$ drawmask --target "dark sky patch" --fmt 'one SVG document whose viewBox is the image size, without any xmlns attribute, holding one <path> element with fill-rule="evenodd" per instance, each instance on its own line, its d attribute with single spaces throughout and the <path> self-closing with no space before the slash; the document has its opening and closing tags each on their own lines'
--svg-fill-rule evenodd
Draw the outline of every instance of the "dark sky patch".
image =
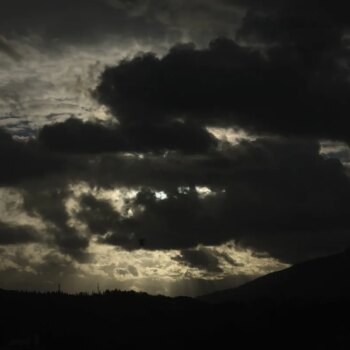
<svg viewBox="0 0 350 350">
<path fill-rule="evenodd" d="M 239 22 L 239 18 L 235 13 L 231 5 L 227 5 L 221 0 L 215 4 L 207 0 L 196 0 L 191 2 L 180 0 L 175 2 L 166 0 L 160 3 L 156 0 L 142 1 L 107 0 L 53 0 L 49 3 L 44 0 L 3 0 L 0 18 L 0 33 L 17 38 L 24 36 L 36 36 L 40 38 L 43 46 L 51 48 L 60 45 L 91 45 L 114 37 L 120 45 L 134 41 L 147 42 L 179 41 L 183 35 L 190 33 L 200 41 L 205 42 L 208 36 L 215 36 L 221 33 L 226 34 L 233 33 Z"/>
<path fill-rule="evenodd" d="M 112 5 L 113 1 L 95 0 L 54 0 L 49 3 L 44 0 L 33 0 L 29 1 L 21 0 L 16 0 L 12 1 L 4 0 L 2 4 L 0 32 L 12 35 L 39 35 L 45 40 L 49 40 L 50 44 L 70 43 L 81 44 L 91 44 L 92 41 L 102 40 L 103 36 L 115 34 L 120 36 L 127 35 L 131 38 L 150 35 L 158 39 L 163 31 L 161 24 L 155 21 L 148 22 L 143 16 L 134 16 L 125 8 Z"/>
</svg>

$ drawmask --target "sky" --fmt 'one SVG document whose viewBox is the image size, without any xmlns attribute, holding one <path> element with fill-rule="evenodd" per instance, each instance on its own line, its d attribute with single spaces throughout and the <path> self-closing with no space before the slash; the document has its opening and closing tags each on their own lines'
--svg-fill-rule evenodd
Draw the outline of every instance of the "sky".
<svg viewBox="0 0 350 350">
<path fill-rule="evenodd" d="M 265 0 L 134 0 L 1 0 L 0 20 L 0 288 L 52 291 L 60 284 L 63 291 L 72 292 L 114 289 L 144 291 L 153 294 L 194 296 L 239 285 L 257 277 L 309 259 L 342 251 L 350 246 L 349 222 L 350 182 L 350 122 L 350 21 L 347 15 L 350 6 L 346 0 Z"/>
</svg>

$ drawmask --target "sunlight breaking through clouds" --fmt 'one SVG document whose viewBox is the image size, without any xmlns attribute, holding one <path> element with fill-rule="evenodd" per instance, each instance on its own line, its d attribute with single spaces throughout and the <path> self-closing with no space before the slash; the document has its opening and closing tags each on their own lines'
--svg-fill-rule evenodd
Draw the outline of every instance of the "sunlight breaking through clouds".
<svg viewBox="0 0 350 350">
<path fill-rule="evenodd" d="M 232 278 L 237 275 L 237 281 L 244 281 L 280 269 L 287 266 L 268 256 L 258 257 L 252 251 L 241 248 L 233 242 L 218 246 L 199 246 L 188 251 L 191 255 L 187 256 L 187 250 L 150 251 L 142 249 L 127 251 L 117 247 L 101 244 L 96 236 L 91 240 L 87 252 L 91 257 L 89 261 L 81 263 L 57 251 L 50 237 L 44 235 L 42 242 L 23 245 L 19 244 L 7 246 L 6 250 L 1 247 L 0 276 L 5 275 L 11 270 L 15 276 L 20 276 L 24 282 L 28 279 L 35 281 L 32 287 L 42 290 L 55 290 L 57 283 L 61 283 L 67 291 L 74 292 L 81 291 L 85 288 L 93 288 L 97 281 L 103 289 L 117 288 L 124 289 L 142 290 L 155 294 L 160 293 L 168 295 L 180 295 L 188 293 L 186 281 L 192 281 L 211 280 L 223 285 L 232 283 Z M 116 212 L 120 212 L 127 216 L 133 214 L 124 210 L 126 203 L 136 198 L 138 190 L 123 188 L 104 190 L 89 188 L 84 182 L 70 186 L 70 195 L 65 201 L 65 207 L 69 216 L 68 225 L 87 235 L 87 226 L 78 219 L 78 215 L 80 207 L 79 201 L 82 196 L 90 194 L 95 198 L 110 203 Z M 45 232 L 48 224 L 38 216 L 27 215 L 23 208 L 23 200 L 20 192 L 9 188 L 1 190 L 1 221 L 14 224 L 27 225 L 38 231 Z M 208 188 L 197 187 L 197 191 L 204 197 L 214 194 Z M 156 198 L 163 200 L 167 198 L 166 192 L 155 192 Z M 49 274 L 47 263 L 58 275 L 53 279 Z M 16 222 L 5 219 L 16 217 Z M 2 282 L 0 287 L 6 287 L 7 282 Z M 194 289 L 193 294 L 200 293 L 199 289 Z M 193 256 L 195 260 L 186 260 Z"/>
<path fill-rule="evenodd" d="M 320 2 L 310 6 L 301 1 L 268 1 L 186 0 L 146 1 L 100 0 L 83 1 L 3 0 L 0 23 L 0 281 L 6 287 L 54 290 L 60 281 L 67 291 L 92 290 L 99 282 L 102 288 L 132 289 L 171 295 L 194 295 L 220 288 L 231 287 L 256 277 L 308 259 L 338 252 L 349 244 L 350 159 L 348 118 L 350 107 L 348 17 L 345 3 Z"/>
</svg>

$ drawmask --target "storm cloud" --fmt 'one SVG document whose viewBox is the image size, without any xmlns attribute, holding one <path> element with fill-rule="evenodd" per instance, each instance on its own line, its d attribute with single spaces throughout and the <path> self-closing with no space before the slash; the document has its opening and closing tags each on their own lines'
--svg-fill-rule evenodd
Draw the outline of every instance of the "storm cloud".
<svg viewBox="0 0 350 350">
<path fill-rule="evenodd" d="M 64 122 L 46 126 L 44 126 L 39 135 L 39 141 L 51 150 L 70 153 L 92 153 L 115 152 L 132 152 L 145 153 L 149 152 L 162 153 L 166 151 L 179 151 L 185 153 L 198 153 L 205 152 L 216 147 L 217 142 L 214 137 L 210 134 L 202 127 L 187 123 L 183 123 L 174 121 L 156 125 L 136 125 L 104 126 L 100 124 L 89 122 L 83 122 L 77 119 L 71 118 Z"/>
<path fill-rule="evenodd" d="M 109 287 L 118 279 L 118 285 L 158 291 L 151 286 L 154 276 L 168 283 L 190 284 L 203 291 L 219 285 L 235 284 L 286 265 L 339 251 L 350 245 L 349 225 L 350 103 L 349 5 L 346 1 L 208 0 L 179 1 L 69 0 L 2 0 L 0 15 L 0 124 L 0 209 L 0 270 L 12 286 L 39 285 L 42 276 L 52 288 L 59 275 L 78 291 L 75 277 L 85 286 L 101 277 Z M 248 267 L 253 260 L 262 268 Z M 243 252 L 250 257 L 246 261 L 240 257 Z"/>
<path fill-rule="evenodd" d="M 52 46 L 71 44 L 80 45 L 89 45 L 113 36 L 123 43 L 131 40 L 148 41 L 156 41 L 177 40 L 190 33 L 203 41 L 207 35 L 215 36 L 221 33 L 233 33 L 234 29 L 239 21 L 235 8 L 223 1 L 218 1 L 214 4 L 209 0 L 182 1 L 164 1 L 160 3 L 154 0 L 142 1 L 108 0 L 90 0 L 86 1 L 76 0 L 54 0 L 49 3 L 44 0 L 16 0 L 12 1 L 3 0 L 0 18 L 0 34 L 15 36 L 37 36 Z"/>
<path fill-rule="evenodd" d="M 32 178 L 43 177 L 49 174 L 56 174 L 62 172 L 66 165 L 64 159 L 49 153 L 38 145 L 35 141 L 25 141 L 15 140 L 12 135 L 0 128 L 0 161 L 1 165 L 0 180 L 0 185 L 15 185 L 28 179 Z"/>
<path fill-rule="evenodd" d="M 11 245 L 31 243 L 40 241 L 40 237 L 36 231 L 32 227 L 28 226 L 22 226 L 7 224 L 0 221 L 0 245 Z"/>
<path fill-rule="evenodd" d="M 174 259 L 184 263 L 190 267 L 198 268 L 206 271 L 215 273 L 222 272 L 222 270 L 219 265 L 219 260 L 216 256 L 205 250 L 181 250 L 181 255 Z"/>
<path fill-rule="evenodd" d="M 303 50 L 294 47 L 274 46 L 263 51 L 240 45 L 230 39 L 220 38 L 211 42 L 208 49 L 196 49 L 193 44 L 175 46 L 161 59 L 151 53 L 121 62 L 118 66 L 107 68 L 102 75 L 100 83 L 95 92 L 97 99 L 109 107 L 119 120 L 125 123 L 153 123 L 181 118 L 187 121 L 193 120 L 202 125 L 220 126 L 224 125 L 240 127 L 254 133 L 275 133 L 286 136 L 312 137 L 348 141 L 348 115 L 350 108 L 347 96 L 350 90 L 348 79 L 348 67 L 339 63 L 340 57 L 321 53 L 316 60 L 309 61 Z"/>
<path fill-rule="evenodd" d="M 132 210 L 133 215 L 129 217 L 119 213 L 104 201 L 83 197 L 83 209 L 79 219 L 85 220 L 94 233 L 100 235 L 99 242 L 121 246 L 127 249 L 182 249 L 193 248 L 200 244 L 207 245 L 219 245 L 233 239 L 247 247 L 252 247 L 259 251 L 265 251 L 285 261 L 301 260 L 310 255 L 318 255 L 327 245 L 327 249 L 334 249 L 348 243 L 346 232 L 348 211 L 346 204 L 350 195 L 350 185 L 346 170 L 338 160 L 325 158 L 320 152 L 317 142 L 297 140 L 278 139 L 262 139 L 252 142 L 245 141 L 223 154 L 210 155 L 197 159 L 192 158 L 188 161 L 179 158 L 173 174 L 172 165 L 175 160 L 164 160 L 155 167 L 155 163 L 140 160 L 134 169 L 131 161 L 127 172 L 135 176 L 133 185 L 142 186 L 145 181 L 149 185 L 139 192 L 134 200 L 129 201 L 124 211 Z M 114 180 L 123 185 L 130 185 L 131 178 L 122 183 L 123 172 L 119 172 Z M 209 194 L 203 197 L 196 185 L 210 188 Z M 288 251 L 289 239 L 303 248 Z M 333 247 L 329 247 L 329 232 L 332 232 Z M 164 191 L 165 196 L 159 197 L 156 192 Z M 148 168 L 152 169 L 152 175 L 148 172 Z"/>
</svg>

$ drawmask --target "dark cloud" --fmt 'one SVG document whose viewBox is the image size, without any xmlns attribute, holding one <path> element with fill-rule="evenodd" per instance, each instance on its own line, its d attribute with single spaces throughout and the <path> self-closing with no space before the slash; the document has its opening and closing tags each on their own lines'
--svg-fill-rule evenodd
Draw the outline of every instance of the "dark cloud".
<svg viewBox="0 0 350 350">
<path fill-rule="evenodd" d="M 198 50 L 192 45 L 178 45 L 162 58 L 158 58 L 152 54 L 145 54 L 106 69 L 94 94 L 96 98 L 110 108 L 122 123 L 156 123 L 181 118 L 187 121 L 195 121 L 203 125 L 228 125 L 241 127 L 255 133 L 275 133 L 290 136 L 308 136 L 349 141 L 348 124 L 350 85 L 348 81 L 349 71 L 346 64 L 341 64 L 339 57 L 335 54 L 319 54 L 316 59 L 312 59 L 301 49 L 290 46 L 275 46 L 262 51 L 239 45 L 232 40 L 221 38 L 211 42 L 208 49 Z"/>
<path fill-rule="evenodd" d="M 180 256 L 175 257 L 174 260 L 178 261 L 192 268 L 196 268 L 198 269 L 208 271 L 206 272 L 218 273 L 222 272 L 222 268 L 220 267 L 220 263 L 218 258 L 209 251 L 205 249 L 198 250 L 183 250 L 180 252 Z"/>
<path fill-rule="evenodd" d="M 235 0 L 234 2 L 238 5 L 247 9 L 261 12 L 274 13 L 288 13 L 301 16 L 302 15 L 311 17 L 311 18 L 323 15 L 331 19 L 340 23 L 350 23 L 349 18 L 344 13 L 349 7 L 349 3 L 344 0 L 328 1 L 330 0 L 311 0 L 307 2 L 300 0 L 267 0 L 263 2 L 259 0 Z M 226 0 L 226 2 L 232 3 L 232 0 Z"/>
<path fill-rule="evenodd" d="M 284 261 L 293 262 L 331 251 L 336 251 L 349 244 L 347 203 L 350 197 L 350 188 L 346 170 L 338 160 L 321 156 L 318 143 L 313 141 L 267 138 L 254 141 L 244 141 L 233 147 L 207 154 L 179 156 L 175 154 L 163 157 L 155 156 L 140 158 L 108 155 L 95 158 L 75 157 L 82 165 L 80 171 L 70 167 L 59 178 L 51 176 L 44 181 L 31 180 L 23 189 L 24 200 L 23 207 L 28 214 L 41 218 L 46 224 L 53 243 L 63 252 L 83 261 L 89 258 L 85 253 L 90 238 L 81 234 L 70 222 L 66 202 L 71 195 L 68 184 L 73 181 L 84 181 L 93 186 L 110 188 L 121 186 L 143 188 L 136 198 L 127 202 L 123 212 L 118 212 L 109 201 L 97 199 L 90 195 L 83 195 L 80 200 L 80 207 L 77 218 L 87 224 L 91 234 L 98 235 L 98 242 L 122 247 L 128 250 L 141 249 L 191 249 L 200 245 L 218 245 L 233 239 L 241 245 L 259 251 L 265 251 Z M 196 186 L 208 186 L 213 192 L 204 197 L 196 190 Z M 166 197 L 158 197 L 155 191 L 165 191 Z"/>
<path fill-rule="evenodd" d="M 178 249 L 194 247 L 201 243 L 209 244 L 213 242 L 216 244 L 223 243 L 226 237 L 217 234 L 216 236 L 208 234 L 208 232 L 215 232 L 217 223 L 217 210 L 215 207 L 218 203 L 213 200 L 213 205 L 207 200 L 201 200 L 195 191 L 193 190 L 188 193 L 182 193 L 176 192 L 167 194 L 168 198 L 164 200 L 159 200 L 151 190 L 145 190 L 139 193 L 134 204 L 135 208 L 135 214 L 130 218 L 124 218 L 114 230 L 106 236 L 104 243 L 113 244 L 126 247 L 128 249 L 137 249 L 141 247 L 137 244 L 141 239 L 144 243 L 143 247 L 147 249 Z"/>
<path fill-rule="evenodd" d="M 237 0 L 236 3 L 244 7 L 249 11 L 253 11 L 259 13 L 269 13 L 276 16 L 289 15 L 312 19 L 317 18 L 326 18 L 330 21 L 339 25 L 348 26 L 350 21 L 346 13 L 350 8 L 349 3 L 344 0 L 328 1 L 330 0 L 312 0 L 307 2 L 300 0 L 284 0 L 280 1 L 276 0 L 269 0 L 262 2 L 258 0 Z"/>
<path fill-rule="evenodd" d="M 295 52 L 300 55 L 308 66 L 318 67 L 320 69 L 327 69 L 327 67 L 323 64 L 328 63 L 328 69 L 330 68 L 329 62 L 333 62 L 329 58 L 333 58 L 335 62 L 342 60 L 348 63 L 349 57 L 348 43 L 346 38 L 349 31 L 350 22 L 348 17 L 343 15 L 350 9 L 349 4 L 344 1 L 303 1 L 286 0 L 278 2 L 272 1 L 263 5 L 255 1 L 246 1 L 245 4 L 248 10 L 239 29 L 236 34 L 237 38 L 249 43 L 259 43 L 265 45 L 277 45 L 281 48 L 286 49 L 292 47 Z"/>
<path fill-rule="evenodd" d="M 56 252 L 52 252 L 48 251 L 44 256 L 34 260 L 29 256 L 19 251 L 9 257 L 4 252 L 4 255 L 11 260 L 13 264 L 23 268 L 18 268 L 14 266 L 5 267 L 0 273 L 1 278 L 0 287 L 6 289 L 34 290 L 37 291 L 57 291 L 59 283 L 61 286 L 61 290 L 65 292 L 70 291 L 78 292 L 84 290 L 90 290 L 96 288 L 95 281 L 89 276 L 82 276 L 82 272 L 74 266 L 72 262 Z"/>
<path fill-rule="evenodd" d="M 49 3 L 44 0 L 13 0 L 15 1 L 4 0 L 2 4 L 0 32 L 12 35 L 39 35 L 44 39 L 49 39 L 53 44 L 56 40 L 57 43 L 63 42 L 88 43 L 109 34 L 114 34 L 134 36 L 140 36 L 142 32 L 145 37 L 152 35 L 158 39 L 163 28 L 160 24 L 154 21 L 148 21 L 141 16 L 134 16 L 122 7 L 113 6 L 113 1 L 97 0 L 54 0 Z"/>
<path fill-rule="evenodd" d="M 117 36 L 119 43 L 135 39 L 148 40 L 168 40 L 175 41 L 187 36 L 197 42 L 203 43 L 216 36 L 223 35 L 233 37 L 241 21 L 241 17 L 248 12 L 250 20 L 253 16 L 271 18 L 274 22 L 272 32 L 282 35 L 288 31 L 293 32 L 298 31 L 297 26 L 303 21 L 300 27 L 308 35 L 314 26 L 315 22 L 321 24 L 321 37 L 324 32 L 323 28 L 330 27 L 347 28 L 350 19 L 345 15 L 349 10 L 349 5 L 344 1 L 318 1 L 314 0 L 306 2 L 299 0 L 266 1 L 238 0 L 218 0 L 214 2 L 209 0 L 174 1 L 170 0 L 165 0 L 160 3 L 156 0 L 139 1 L 117 0 L 51 0 L 50 5 L 44 0 L 3 0 L 0 18 L 0 32 L 4 35 L 38 35 L 44 39 L 48 39 L 55 44 L 62 42 L 79 43 L 92 43 L 112 35 Z M 271 33 L 270 29 L 253 24 L 254 29 L 248 31 L 258 32 L 259 27 L 264 32 Z M 291 27 L 287 23 L 290 19 L 295 19 Z M 281 34 L 277 33 L 278 24 L 282 25 L 280 30 Z M 287 19 L 284 24 L 280 19 Z"/>
<path fill-rule="evenodd" d="M 6 161 L 9 166 L 6 170 L 20 166 L 16 163 L 20 158 L 30 168 L 21 175 L 27 178 L 26 183 L 21 185 L 24 197 L 23 208 L 30 215 L 41 218 L 47 225 L 47 232 L 52 241 L 62 252 L 82 261 L 89 259 L 86 249 L 89 243 L 89 237 L 81 234 L 71 222 L 65 203 L 72 194 L 69 189 L 70 182 L 84 181 L 92 186 L 107 187 L 121 186 L 143 188 L 134 201 L 127 203 L 125 210 L 133 212 L 133 217 L 117 212 L 110 203 L 86 195 L 81 198 L 78 218 L 87 224 L 92 234 L 97 234 L 99 242 L 123 247 L 128 250 L 139 249 L 191 249 L 199 245 L 218 245 L 233 239 L 242 245 L 260 251 L 266 251 L 284 261 L 293 262 L 330 250 L 335 251 L 348 244 L 347 204 L 350 194 L 349 181 L 345 169 L 339 161 L 321 156 L 318 143 L 313 141 L 266 138 L 251 142 L 245 141 L 224 151 L 217 151 L 200 155 L 184 155 L 152 156 L 143 158 L 108 155 L 92 157 L 67 155 L 62 157 L 67 164 L 77 162 L 80 166 L 65 167 L 63 172 L 47 172 L 47 162 L 38 166 L 34 159 L 42 159 L 33 150 L 42 149 L 34 143 L 24 143 L 13 140 L 7 133 L 1 133 L 4 157 L 11 157 Z M 197 191 L 195 186 L 206 186 L 212 189 L 212 194 L 204 197 Z M 6 174 L 11 181 L 20 175 L 16 171 Z M 166 198 L 158 198 L 155 191 L 165 191 Z M 46 157 L 52 161 L 57 155 L 45 151 Z M 46 174 L 45 182 L 37 180 Z"/>
<path fill-rule="evenodd" d="M 69 224 L 69 220 L 70 218 L 66 206 L 66 201 L 69 195 L 69 191 L 64 187 L 47 187 L 40 183 L 39 186 L 32 185 L 29 190 L 23 191 L 23 208 L 29 215 L 40 218 L 48 227 L 47 233 L 53 238 L 53 243 L 63 252 L 82 262 L 88 261 L 91 257 L 85 251 L 89 244 L 89 239 L 80 233 L 73 225 Z"/>
<path fill-rule="evenodd" d="M 331 22 L 326 18 L 314 17 L 303 17 L 289 13 L 281 14 L 273 16 L 262 13 L 248 12 L 244 19 L 243 24 L 237 34 L 237 38 L 243 40 L 259 42 L 269 45 L 273 44 L 292 45 L 310 55 L 314 58 L 324 51 L 340 49 L 342 43 L 343 29 L 341 25 L 337 25 Z"/>
<path fill-rule="evenodd" d="M 228 254 L 224 252 L 220 252 L 216 251 L 215 254 L 218 258 L 220 258 L 227 263 L 232 266 L 245 266 L 241 263 L 239 263 Z"/>
<path fill-rule="evenodd" d="M 266 251 L 284 261 L 293 262 L 330 250 L 335 251 L 350 243 L 350 239 L 346 233 L 348 226 L 348 214 L 347 203 L 350 197 L 350 184 L 345 169 L 338 160 L 326 158 L 320 155 L 317 142 L 298 140 L 276 139 L 262 139 L 252 142 L 245 141 L 224 153 L 208 156 L 187 162 L 183 159 L 177 161 L 164 159 L 163 164 L 156 167 L 150 163 L 144 163 L 145 171 L 128 169 L 131 176 L 139 176 L 139 184 L 148 182 L 149 186 L 139 193 L 134 201 L 130 202 L 125 209 L 130 208 L 134 213 L 132 217 L 120 216 L 104 203 L 99 203 L 99 210 L 93 210 L 97 217 L 91 216 L 94 221 L 103 223 L 103 228 L 100 232 L 100 242 L 121 246 L 127 249 L 138 249 L 142 240 L 144 249 L 190 249 L 200 244 L 207 245 L 218 245 L 233 239 L 242 245 L 260 251 Z M 194 185 L 209 186 L 214 193 L 203 198 L 195 189 Z M 157 196 L 152 185 L 166 193 L 167 197 L 162 199 Z M 152 173 L 147 172 L 148 167 L 152 169 Z"/>
<path fill-rule="evenodd" d="M 53 154 L 49 154 L 46 150 L 42 149 L 36 142 L 31 141 L 25 142 L 14 140 L 11 135 L 1 129 L 0 130 L 0 162 L 1 166 L 0 179 L 0 185 L 15 185 L 28 179 L 40 177 L 44 177 L 50 174 L 56 174 L 62 172 L 66 166 L 65 160 L 64 159 Z"/>
<path fill-rule="evenodd" d="M 23 196 L 23 211 L 43 221 L 45 229 L 40 236 L 47 245 L 80 262 L 92 259 L 87 251 L 91 237 L 99 243 L 117 246 L 129 250 L 179 250 L 178 262 L 206 273 L 221 273 L 224 266 L 238 264 L 230 256 L 202 247 L 215 246 L 234 240 L 238 246 L 249 247 L 262 257 L 267 254 L 290 263 L 341 250 L 350 243 L 348 219 L 349 215 L 350 185 L 345 167 L 337 160 L 320 155 L 319 139 L 350 141 L 348 116 L 350 112 L 349 53 L 349 4 L 344 1 L 241 0 L 225 1 L 196 0 L 192 1 L 54 0 L 3 0 L 0 15 L 0 51 L 15 60 L 22 58 L 12 43 L 19 38 L 29 44 L 34 36 L 47 49 L 57 45 L 99 44 L 114 39 L 122 52 L 125 42 L 130 47 L 141 42 L 162 46 L 187 38 L 197 44 L 177 44 L 162 58 L 153 53 L 139 54 L 104 70 L 93 96 L 110 110 L 119 124 L 101 124 L 73 119 L 44 127 L 35 139 L 20 141 L 0 129 L 0 187 L 15 186 Z M 78 206 L 71 213 L 66 203 L 74 196 L 71 185 L 82 183 L 98 191 L 122 186 L 140 190 L 135 199 L 129 199 L 120 213 L 108 200 L 101 200 L 90 194 L 81 195 Z M 242 128 L 259 138 L 255 141 L 243 141 L 235 146 L 219 144 L 207 131 L 207 126 L 232 126 Z M 0 223 L 0 246 L 42 241 L 32 227 Z M 69 282 L 78 272 L 70 265 L 48 257 L 38 271 L 47 279 L 67 268 Z M 35 135 L 29 124 L 14 122 L 8 129 L 23 131 L 20 135 L 27 139 Z M 18 85 L 4 87 L 5 101 L 18 101 Z M 34 277 L 26 273 L 9 271 L 1 275 L 28 281 Z M 131 265 L 118 269 L 120 273 L 137 277 L 140 273 Z M 75 218 L 86 224 L 87 232 L 80 232 Z M 198 191 L 198 186 L 211 188 L 211 192 L 204 195 Z M 221 33 L 237 41 L 221 37 L 203 45 Z M 48 91 L 58 82 L 44 83 Z M 331 156 L 341 157 L 338 149 Z M 237 31 L 240 15 L 243 20 Z M 18 260 L 24 267 L 26 261 Z"/>
<path fill-rule="evenodd" d="M 137 268 L 131 265 L 128 265 L 128 270 L 131 275 L 135 277 L 137 277 L 139 274 Z"/>
<path fill-rule="evenodd" d="M 232 32 L 238 20 L 230 5 L 225 5 L 223 1 L 218 1 L 214 4 L 207 0 L 196 0 L 191 2 L 180 0 L 175 2 L 167 0 L 160 3 L 156 0 L 140 1 L 108 0 L 52 0 L 49 5 L 46 0 L 3 0 L 0 18 L 0 33 L 13 36 L 36 35 L 53 45 L 70 43 L 77 44 L 91 44 L 105 40 L 112 36 L 118 38 L 118 44 L 129 43 L 133 40 L 138 40 L 152 42 L 156 41 L 177 40 L 190 33 L 199 40 L 207 40 L 207 37 L 215 36 L 221 33 L 227 34 Z"/>
<path fill-rule="evenodd" d="M 38 234 L 32 227 L 28 226 L 8 224 L 0 222 L 0 245 L 5 245 L 22 244 L 38 242 L 41 240 Z"/>
<path fill-rule="evenodd" d="M 114 152 L 149 152 L 162 153 L 168 150 L 180 151 L 186 153 L 194 153 L 207 151 L 215 147 L 217 143 L 214 137 L 203 128 L 189 123 L 183 123 L 174 121 L 166 123 L 154 125 L 143 124 L 141 125 L 133 125 L 105 126 L 101 124 L 86 122 L 71 118 L 64 122 L 45 126 L 41 130 L 39 134 L 39 141 L 46 147 L 55 151 L 70 153 L 91 153 Z"/>
<path fill-rule="evenodd" d="M 103 234 L 107 233 L 110 229 L 117 226 L 119 222 L 120 218 L 119 214 L 112 206 L 109 201 L 105 200 L 100 200 L 96 199 L 93 195 L 89 195 L 85 194 L 80 199 L 80 211 L 77 217 L 88 225 L 90 231 L 95 234 Z"/>
</svg>

